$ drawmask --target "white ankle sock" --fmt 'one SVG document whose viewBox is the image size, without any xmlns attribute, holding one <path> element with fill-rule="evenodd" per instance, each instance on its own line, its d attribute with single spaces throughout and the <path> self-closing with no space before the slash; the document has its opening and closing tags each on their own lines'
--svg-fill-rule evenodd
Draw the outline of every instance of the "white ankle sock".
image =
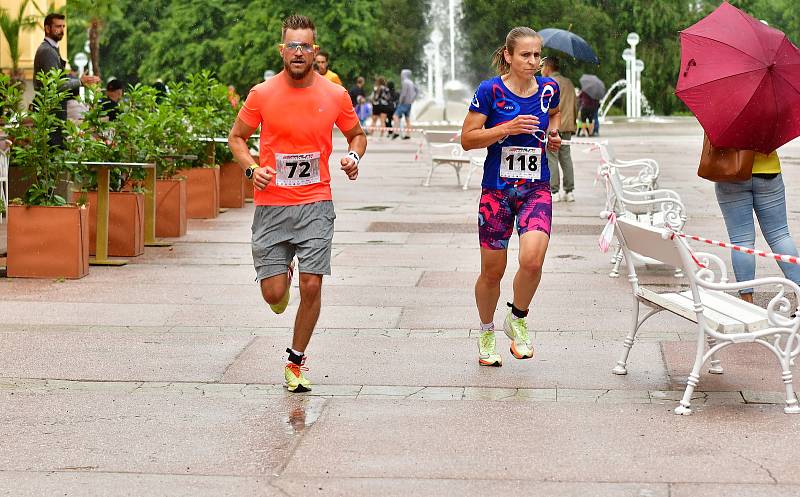
<svg viewBox="0 0 800 497">
<path fill-rule="evenodd" d="M 494 323 L 490 323 L 481 323 L 481 331 L 484 332 L 490 331 L 494 331 L 495 327 Z"/>
</svg>

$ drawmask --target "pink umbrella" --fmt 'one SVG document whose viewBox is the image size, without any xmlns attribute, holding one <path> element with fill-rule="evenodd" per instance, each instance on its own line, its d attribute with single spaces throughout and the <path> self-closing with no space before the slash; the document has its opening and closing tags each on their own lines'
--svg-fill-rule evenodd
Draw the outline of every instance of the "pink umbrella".
<svg viewBox="0 0 800 497">
<path fill-rule="evenodd" d="M 769 153 L 800 135 L 800 50 L 780 31 L 766 25 L 725 2 L 711 14 L 680 33 L 681 49 L 681 67 L 675 93 L 694 113 L 714 146 L 755 150 L 764 153 Z"/>
</svg>

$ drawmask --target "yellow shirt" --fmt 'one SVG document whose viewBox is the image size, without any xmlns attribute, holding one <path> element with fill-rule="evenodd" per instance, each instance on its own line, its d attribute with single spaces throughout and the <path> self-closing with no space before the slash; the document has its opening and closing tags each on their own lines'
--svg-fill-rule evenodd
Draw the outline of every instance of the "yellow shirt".
<svg viewBox="0 0 800 497">
<path fill-rule="evenodd" d="M 337 84 L 341 86 L 343 86 L 343 84 L 341 80 L 337 74 L 329 69 L 328 69 L 326 73 L 322 76 L 324 77 L 330 81 Z"/>
<path fill-rule="evenodd" d="M 771 154 L 767 155 L 755 152 L 752 174 L 774 174 L 781 173 L 780 161 L 776 151 L 773 151 Z"/>
</svg>

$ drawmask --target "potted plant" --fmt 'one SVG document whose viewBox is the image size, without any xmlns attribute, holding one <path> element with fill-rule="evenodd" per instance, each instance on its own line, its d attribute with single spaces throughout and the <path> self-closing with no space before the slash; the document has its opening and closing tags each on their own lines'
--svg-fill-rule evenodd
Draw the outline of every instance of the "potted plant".
<svg viewBox="0 0 800 497">
<path fill-rule="evenodd" d="M 144 197 L 143 188 L 137 184 L 133 188 L 125 189 L 131 179 L 142 179 L 143 172 L 137 169 L 119 167 L 110 169 L 110 175 L 108 213 L 108 256 L 132 257 L 141 255 L 144 251 Z M 78 125 L 69 124 L 67 146 L 70 157 L 78 162 L 124 162 L 125 151 L 118 146 L 118 138 L 128 139 L 130 129 L 125 126 L 128 122 L 120 122 L 119 134 L 115 128 L 116 121 L 110 121 L 100 99 L 100 92 L 87 92 L 88 111 L 83 115 L 83 121 Z M 81 193 L 75 193 L 74 198 L 82 198 L 87 203 L 89 210 L 90 242 L 90 254 L 94 256 L 96 245 L 98 185 L 97 180 L 97 170 L 89 168 Z"/>
<path fill-rule="evenodd" d="M 36 93 L 31 110 L 16 112 L 9 135 L 13 143 L 11 150 L 11 159 L 15 164 L 23 167 L 31 176 L 31 184 L 20 198 L 14 199 L 8 209 L 8 242 L 7 273 L 8 277 L 69 278 L 80 278 L 88 274 L 89 252 L 89 236 L 88 213 L 86 207 L 68 203 L 67 199 L 55 192 L 62 175 L 72 178 L 80 174 L 80 169 L 66 164 L 66 151 L 53 144 L 50 138 L 51 131 L 66 124 L 57 116 L 67 92 L 60 89 L 65 80 L 63 71 L 52 70 L 48 73 L 36 75 L 43 87 Z M 0 85 L 9 83 L 5 79 Z"/>
<path fill-rule="evenodd" d="M 219 212 L 220 200 L 220 168 L 214 159 L 215 145 L 213 141 L 201 141 L 201 139 L 212 139 L 228 132 L 223 130 L 226 124 L 230 127 L 229 112 L 225 113 L 231 107 L 227 99 L 227 88 L 216 80 L 208 70 L 196 74 L 190 75 L 185 83 L 176 84 L 171 96 L 176 106 L 184 111 L 189 124 L 192 136 L 195 140 L 192 147 L 194 154 L 202 158 L 193 168 L 181 170 L 181 174 L 187 177 L 188 185 L 188 206 L 187 210 L 189 218 L 216 218 Z"/>
<path fill-rule="evenodd" d="M 115 125 L 115 139 L 120 155 L 120 160 L 127 162 L 151 162 L 157 164 L 156 205 L 156 237 L 179 237 L 185 235 L 187 230 L 187 181 L 176 172 L 186 163 L 184 157 L 189 147 L 190 139 L 183 114 L 168 97 L 159 102 L 157 93 L 155 89 L 137 84 L 128 91 L 127 98 L 122 101 Z"/>
</svg>

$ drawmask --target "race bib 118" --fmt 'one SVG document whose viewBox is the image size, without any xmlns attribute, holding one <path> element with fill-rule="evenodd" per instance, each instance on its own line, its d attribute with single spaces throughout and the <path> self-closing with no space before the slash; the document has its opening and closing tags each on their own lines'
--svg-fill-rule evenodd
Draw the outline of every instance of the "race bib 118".
<svg viewBox="0 0 800 497">
<path fill-rule="evenodd" d="M 501 153 L 500 176 L 504 178 L 537 180 L 541 178 L 541 167 L 542 149 L 534 147 L 521 147 L 511 146 L 501 148 Z"/>
</svg>

